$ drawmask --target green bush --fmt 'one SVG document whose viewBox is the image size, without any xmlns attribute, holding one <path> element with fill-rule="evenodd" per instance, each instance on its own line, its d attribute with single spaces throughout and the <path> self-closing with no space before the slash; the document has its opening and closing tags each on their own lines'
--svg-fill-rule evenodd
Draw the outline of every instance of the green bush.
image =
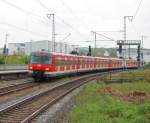
<svg viewBox="0 0 150 123">
<path fill-rule="evenodd" d="M 148 63 L 148 64 L 144 66 L 144 68 L 149 69 L 150 69 L 150 63 Z"/>
<path fill-rule="evenodd" d="M 24 55 L 11 55 L 13 56 L 8 56 L 6 59 L 6 64 L 27 64 L 28 62 L 28 56 Z"/>
<path fill-rule="evenodd" d="M 0 64 L 4 64 L 4 56 L 0 54 Z"/>
<path fill-rule="evenodd" d="M 0 55 L 0 64 L 4 64 L 6 59 L 6 64 L 28 64 L 29 58 L 27 55 L 21 54 L 23 55 L 15 55 L 7 56 L 6 58 L 2 55 Z"/>
</svg>

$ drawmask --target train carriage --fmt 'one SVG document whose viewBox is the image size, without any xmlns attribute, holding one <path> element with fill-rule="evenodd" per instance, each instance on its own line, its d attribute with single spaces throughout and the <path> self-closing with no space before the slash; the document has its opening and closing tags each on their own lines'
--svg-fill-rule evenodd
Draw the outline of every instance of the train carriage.
<svg viewBox="0 0 150 123">
<path fill-rule="evenodd" d="M 62 75 L 75 73 L 79 72 L 96 71 L 94 70 L 120 69 L 125 67 L 128 68 L 137 68 L 138 66 L 138 62 L 134 60 L 129 60 L 114 58 L 95 57 L 89 56 L 80 56 L 67 54 L 55 53 L 43 52 L 35 52 L 31 53 L 31 59 L 29 64 L 28 67 L 31 74 L 36 80 L 39 79 L 49 77 Z"/>
</svg>

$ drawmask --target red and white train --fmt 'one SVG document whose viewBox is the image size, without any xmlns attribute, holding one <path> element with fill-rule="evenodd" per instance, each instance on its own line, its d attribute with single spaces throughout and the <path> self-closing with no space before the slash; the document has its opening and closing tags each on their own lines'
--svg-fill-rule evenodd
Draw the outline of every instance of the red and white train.
<svg viewBox="0 0 150 123">
<path fill-rule="evenodd" d="M 135 60 L 125 60 L 117 58 L 108 58 L 100 57 L 84 56 L 80 56 L 67 54 L 55 53 L 43 52 L 35 52 L 31 53 L 30 64 L 29 62 L 28 68 L 33 78 L 36 80 L 46 77 L 58 76 L 60 75 L 76 73 L 81 72 L 93 71 L 106 70 L 114 69 L 131 68 L 137 68 L 138 66 L 138 62 Z"/>
</svg>

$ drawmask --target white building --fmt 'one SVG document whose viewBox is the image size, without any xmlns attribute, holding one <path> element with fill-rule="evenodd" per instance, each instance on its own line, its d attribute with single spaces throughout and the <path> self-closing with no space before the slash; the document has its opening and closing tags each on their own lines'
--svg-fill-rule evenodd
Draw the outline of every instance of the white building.
<svg viewBox="0 0 150 123">
<path fill-rule="evenodd" d="M 25 42 L 25 52 L 28 56 L 31 52 L 40 51 L 47 51 L 52 52 L 52 41 L 46 40 L 42 40 L 40 41 L 35 41 Z M 54 47 L 55 51 L 53 52 L 62 53 L 70 53 L 73 49 L 74 48 L 70 45 L 66 43 L 60 42 L 55 42 L 55 49 Z"/>
<path fill-rule="evenodd" d="M 25 53 L 25 44 L 23 43 L 8 43 L 8 47 L 9 51 L 8 54 L 11 55 L 16 54 L 20 54 Z"/>
<path fill-rule="evenodd" d="M 43 50 L 48 51 L 48 48 L 51 52 L 51 45 L 49 41 L 48 40 L 44 40 L 42 41 L 35 41 L 25 42 L 25 54 L 29 55 L 31 52 L 38 51 L 42 51 Z"/>
</svg>

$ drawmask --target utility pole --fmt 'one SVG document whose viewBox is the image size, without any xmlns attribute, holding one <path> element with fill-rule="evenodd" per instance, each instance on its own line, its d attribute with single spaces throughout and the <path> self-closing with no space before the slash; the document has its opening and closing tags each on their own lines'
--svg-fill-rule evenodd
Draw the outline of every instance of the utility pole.
<svg viewBox="0 0 150 123">
<path fill-rule="evenodd" d="M 58 42 L 60 42 L 60 51 L 62 54 L 63 49 L 62 51 L 63 42 L 62 41 L 66 40 L 71 34 L 70 32 L 68 35 Z M 67 43 L 65 41 L 64 46 L 65 44 L 65 49 L 64 53 L 67 54 Z"/>
<path fill-rule="evenodd" d="M 68 38 L 71 34 L 70 32 L 68 35 L 66 35 L 62 40 L 58 41 L 61 42 Z"/>
<path fill-rule="evenodd" d="M 67 54 L 67 43 L 65 43 L 65 54 Z"/>
<path fill-rule="evenodd" d="M 5 40 L 4 51 L 5 60 L 4 63 L 6 66 L 6 62 L 7 52 L 7 44 L 8 36 L 9 36 L 6 32 L 5 36 Z"/>
<path fill-rule="evenodd" d="M 95 34 L 94 38 L 95 36 L 95 51 L 96 49 L 96 41 L 97 35 L 96 37 L 96 32 L 93 34 Z"/>
<path fill-rule="evenodd" d="M 91 31 L 94 35 L 94 46 L 95 44 L 94 49 L 94 56 L 96 53 L 96 45 L 97 37 L 97 33 L 95 31 Z"/>
<path fill-rule="evenodd" d="M 3 51 L 3 55 L 6 56 L 7 54 L 7 46 L 8 34 L 6 32 L 5 37 L 5 42 Z"/>
<path fill-rule="evenodd" d="M 143 44 L 144 36 L 142 34 L 141 45 L 141 54 L 142 66 L 143 68 Z"/>
<path fill-rule="evenodd" d="M 126 17 L 128 16 L 124 16 L 124 41 L 126 41 Z"/>
<path fill-rule="evenodd" d="M 30 40 L 30 53 L 32 53 L 32 44 L 33 40 Z"/>
<path fill-rule="evenodd" d="M 126 40 L 126 19 L 128 18 L 129 21 L 132 21 L 133 20 L 133 16 L 124 16 L 124 43 Z M 129 46 L 128 56 L 130 59 L 130 44 Z M 124 55 L 125 57 L 125 54 Z"/>
<path fill-rule="evenodd" d="M 91 31 L 94 35 L 94 48 L 96 51 L 96 47 L 97 35 L 96 37 L 97 33 L 95 31 Z"/>
<path fill-rule="evenodd" d="M 145 38 L 147 38 L 147 36 L 143 35 L 142 34 L 141 41 L 141 54 L 142 66 L 143 68 L 144 55 L 144 51 L 143 48 L 144 50 L 143 43 Z"/>
<path fill-rule="evenodd" d="M 47 14 L 48 19 L 50 19 L 51 16 L 52 16 L 52 52 L 55 52 L 55 14 Z M 50 49 L 48 45 L 48 51 L 50 51 Z M 49 45 L 49 44 L 48 44 Z"/>
</svg>

